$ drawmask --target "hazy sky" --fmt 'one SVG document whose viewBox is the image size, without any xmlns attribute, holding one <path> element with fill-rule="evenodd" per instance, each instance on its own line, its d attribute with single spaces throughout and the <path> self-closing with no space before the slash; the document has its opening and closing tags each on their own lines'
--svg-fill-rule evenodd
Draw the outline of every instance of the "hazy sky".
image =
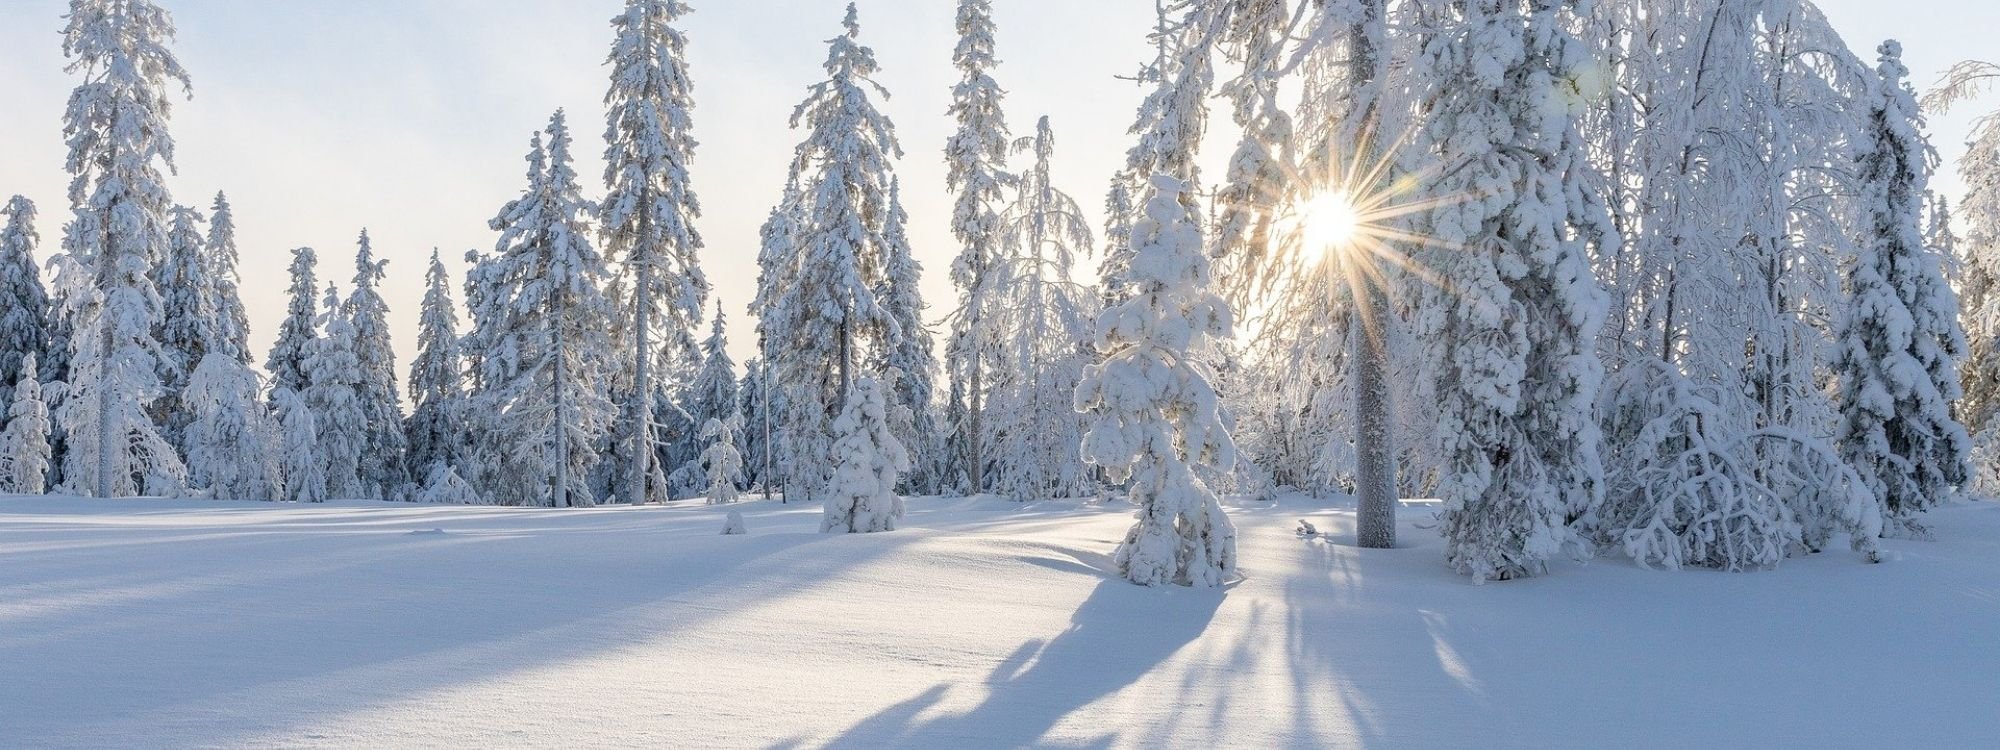
<svg viewBox="0 0 2000 750">
<path fill-rule="evenodd" d="M 319 249 L 321 277 L 348 285 L 355 237 L 366 226 L 380 255 L 393 259 L 386 290 L 402 362 L 411 356 L 425 260 L 433 247 L 443 250 L 456 281 L 465 249 L 491 249 L 487 220 L 522 188 L 527 137 L 559 106 L 568 110 L 587 191 L 601 191 L 603 60 L 620 0 L 160 0 L 180 26 L 175 49 L 194 79 L 194 99 L 177 105 L 172 123 L 180 171 L 171 183 L 177 200 L 205 208 L 216 189 L 227 190 L 237 212 L 244 290 L 260 360 L 283 310 L 287 249 L 304 245 Z M 836 34 L 844 0 L 691 0 L 696 10 L 685 22 L 697 98 L 695 185 L 703 204 L 704 265 L 732 323 L 732 349 L 741 363 L 754 342 L 744 307 L 754 291 L 757 227 L 778 195 L 797 134 L 786 122 L 807 85 L 821 78 L 826 39 Z M 1057 182 L 1093 212 L 1128 143 L 1124 133 L 1141 91 L 1115 76 L 1131 73 L 1144 56 L 1153 3 L 1144 0 L 996 0 L 1002 82 L 1015 134 L 1031 134 L 1036 116 L 1050 115 L 1058 139 Z M 877 104 L 895 121 L 906 155 L 898 167 L 933 318 L 953 301 L 945 271 L 954 253 L 940 148 L 948 135 L 954 0 L 862 0 L 863 42 L 875 48 L 892 98 Z M 67 214 L 60 115 L 74 78 L 64 73 L 59 40 L 64 0 L 0 0 L 0 196 L 22 192 L 41 206 L 42 258 L 54 250 Z M 1829 0 L 1821 5 L 1866 60 L 1880 38 L 1899 37 L 1920 86 L 1958 58 L 1999 58 L 2000 5 L 1986 0 Z M 1933 140 L 1948 159 L 1955 158 L 1972 110 L 2000 107 L 1999 95 L 1935 123 Z"/>
</svg>

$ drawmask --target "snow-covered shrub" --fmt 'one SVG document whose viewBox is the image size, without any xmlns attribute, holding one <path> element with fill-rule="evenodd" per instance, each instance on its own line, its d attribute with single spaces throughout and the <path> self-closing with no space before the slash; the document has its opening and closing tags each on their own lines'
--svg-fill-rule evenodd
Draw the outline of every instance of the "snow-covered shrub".
<svg viewBox="0 0 2000 750">
<path fill-rule="evenodd" d="M 461 478 L 453 467 L 444 461 L 433 462 L 422 490 L 414 496 L 415 502 L 442 504 L 467 505 L 479 505 L 488 504 L 467 481 Z"/>
<path fill-rule="evenodd" d="M 876 379 L 863 377 L 857 380 L 842 412 L 832 425 L 836 436 L 832 455 L 837 459 L 829 495 L 824 507 L 822 531 L 837 533 L 891 531 L 904 514 L 904 500 L 894 492 L 900 474 L 909 469 L 910 459 L 905 448 L 889 429 L 884 389 Z"/>
<path fill-rule="evenodd" d="M 732 415 L 726 419 L 708 419 L 701 432 L 702 437 L 710 439 L 711 443 L 702 456 L 701 460 L 708 473 L 707 503 L 712 504 L 722 504 L 734 502 L 740 497 L 738 487 L 742 477 L 743 459 L 736 447 L 736 435 L 741 419 L 740 415 Z"/>
</svg>

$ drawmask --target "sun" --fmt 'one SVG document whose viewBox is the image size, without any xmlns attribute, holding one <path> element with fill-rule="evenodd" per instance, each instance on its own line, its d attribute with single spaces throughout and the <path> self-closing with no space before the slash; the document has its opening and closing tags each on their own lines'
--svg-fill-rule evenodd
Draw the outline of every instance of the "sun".
<svg viewBox="0 0 2000 750">
<path fill-rule="evenodd" d="M 1298 205 L 1295 217 L 1305 252 L 1320 256 L 1335 251 L 1347 252 L 1356 246 L 1361 230 L 1362 220 L 1360 208 L 1345 190 L 1334 189 L 1316 192 Z"/>
</svg>

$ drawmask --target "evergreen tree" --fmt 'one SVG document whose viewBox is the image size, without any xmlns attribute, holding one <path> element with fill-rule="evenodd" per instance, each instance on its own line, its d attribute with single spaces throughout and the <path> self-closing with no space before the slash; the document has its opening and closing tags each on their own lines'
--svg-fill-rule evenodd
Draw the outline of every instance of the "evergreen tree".
<svg viewBox="0 0 2000 750">
<path fill-rule="evenodd" d="M 693 225 L 701 206 L 691 187 L 688 169 L 696 143 L 691 134 L 692 84 L 686 65 L 686 38 L 673 24 L 690 9 L 681 0 L 627 0 L 624 12 L 611 21 L 617 35 L 607 61 L 612 70 L 607 109 L 605 181 L 609 192 L 599 207 L 598 218 L 604 234 L 606 256 L 623 260 L 633 283 L 630 318 L 634 369 L 625 418 L 632 430 L 623 493 L 638 503 L 654 495 L 645 486 L 654 450 L 654 426 L 645 419 L 656 390 L 655 371 L 695 352 L 694 330 L 710 287 L 697 260 L 703 241 Z M 654 346 L 655 327 L 664 334 L 665 347 Z"/>
<path fill-rule="evenodd" d="M 761 487 L 768 495 L 778 487 L 777 479 L 775 438 L 780 428 L 781 406 L 775 402 L 777 395 L 771 389 L 762 358 L 753 358 L 745 364 L 744 374 L 738 390 L 740 411 L 744 418 L 744 428 L 740 435 L 746 466 L 746 486 L 753 488 Z"/>
<path fill-rule="evenodd" d="M 1019 175 L 1018 199 L 1001 218 L 999 237 L 1002 249 L 993 270 L 999 284 L 995 321 L 1003 367 L 996 368 L 989 402 L 994 408 L 987 420 L 994 476 L 993 489 L 1021 500 L 1087 496 L 1093 490 L 1090 472 L 1077 453 L 1086 423 L 1073 407 L 1075 389 L 1089 360 L 1090 323 L 1096 303 L 1088 289 L 1072 280 L 1077 255 L 1091 252 L 1092 233 L 1078 203 L 1053 185 L 1051 161 L 1056 144 L 1046 116 L 1039 121 L 1035 137 L 1019 139 L 1015 150 L 1033 155 L 1034 164 Z"/>
<path fill-rule="evenodd" d="M 686 392 L 685 409 L 692 423 L 705 426 L 711 420 L 725 420 L 739 412 L 737 382 L 734 364 L 727 351 L 726 322 L 719 303 L 712 321 L 711 334 L 701 343 L 702 363 Z"/>
<path fill-rule="evenodd" d="M 468 447 L 465 420 L 464 364 L 461 357 L 457 314 L 452 300 L 449 279 L 438 253 L 434 250 L 426 277 L 427 286 L 420 313 L 417 356 L 411 361 L 408 388 L 415 405 L 404 427 L 409 467 L 425 471 L 427 491 L 434 485 L 436 467 L 440 464 L 457 469 L 463 466 L 463 451 Z"/>
<path fill-rule="evenodd" d="M 1115 177 L 1107 199 L 1106 251 L 1100 269 L 1100 290 L 1108 303 L 1122 300 L 1127 291 L 1125 274 L 1137 239 L 1129 236 L 1129 227 L 1140 218 L 1133 212 L 1151 209 L 1131 203 L 1134 196 L 1150 195 L 1148 183 L 1155 174 L 1168 174 L 1186 185 L 1180 196 L 1189 222 L 1199 231 L 1202 216 L 1196 205 L 1201 173 L 1195 159 L 1207 124 L 1207 103 L 1214 80 L 1212 50 L 1227 4 L 1213 0 L 1172 0 L 1156 3 L 1157 23 L 1149 37 L 1156 49 L 1155 59 L 1142 67 L 1136 79 L 1154 86 L 1140 107 L 1129 133 L 1139 138 L 1128 151 L 1125 166 Z"/>
<path fill-rule="evenodd" d="M 895 331 L 895 320 L 877 296 L 889 245 L 885 233 L 892 159 L 900 155 L 891 122 L 875 108 L 866 90 L 885 93 L 871 78 L 879 69 L 872 50 L 858 43 L 859 29 L 855 7 L 850 2 L 843 23 L 846 33 L 829 40 L 828 80 L 815 84 L 793 114 L 792 123 L 809 131 L 797 149 L 791 171 L 792 181 L 809 186 L 796 232 L 780 246 L 784 255 L 766 255 L 755 305 L 771 378 L 786 399 L 787 411 L 781 441 L 788 480 L 810 498 L 828 499 L 837 457 L 831 451 L 831 423 L 852 387 L 858 360 L 868 342 L 885 343 Z"/>
<path fill-rule="evenodd" d="M 831 448 L 837 462 L 823 511 L 822 533 L 862 533 L 894 530 L 904 514 L 904 500 L 894 492 L 901 473 L 909 468 L 908 454 L 889 428 L 884 388 L 874 378 L 862 377 L 855 381 L 854 388 L 833 428 L 837 438 Z"/>
<path fill-rule="evenodd" d="M 353 291 L 344 302 L 342 314 L 354 331 L 353 347 L 361 372 L 356 394 L 364 419 L 365 429 L 359 469 L 362 489 L 375 497 L 389 497 L 400 494 L 412 480 L 404 464 L 408 443 L 403 431 L 403 415 L 395 365 L 395 356 L 387 321 L 388 308 L 378 291 L 388 260 L 376 260 L 365 228 L 359 237 Z"/>
<path fill-rule="evenodd" d="M 266 358 L 265 368 L 271 374 L 272 406 L 277 407 L 275 392 L 282 389 L 299 396 L 306 393 L 311 383 L 306 364 L 316 346 L 318 310 L 315 303 L 315 295 L 319 292 L 315 274 L 316 256 L 311 247 L 293 249 L 289 271 L 291 282 L 288 288 L 289 298 L 286 317 L 281 322 L 277 336 Z"/>
<path fill-rule="evenodd" d="M 73 92 L 64 115 L 73 211 L 57 273 L 74 337 L 65 397 L 56 415 L 67 440 L 65 480 L 72 488 L 102 497 L 178 491 L 184 471 L 172 445 L 163 438 L 148 412 L 159 393 L 160 346 L 154 335 L 160 320 L 160 298 L 147 272 L 167 256 L 168 209 L 172 206 L 161 168 L 172 168 L 173 142 L 166 129 L 170 113 L 169 84 L 189 88 L 188 76 L 167 46 L 175 32 L 168 14 L 148 0 L 72 0 L 63 35 L 63 52 L 83 80 Z"/>
<path fill-rule="evenodd" d="M 546 152 L 537 133 L 529 155 L 528 185 L 522 196 L 507 203 L 489 225 L 501 233 L 494 256 L 477 270 L 478 292 L 467 291 L 475 313 L 473 340 L 482 352 L 478 364 L 480 395 L 475 407 L 494 422 L 481 462 L 485 475 L 474 484 L 502 504 L 551 504 L 557 507 L 593 504 L 587 480 L 598 459 L 596 448 L 608 433 L 614 417 L 607 394 L 608 364 L 602 354 L 612 349 L 607 332 L 613 313 L 601 289 L 608 272 L 603 258 L 591 243 L 587 219 L 592 207 L 582 196 L 571 163 L 571 137 L 560 109 L 550 120 Z"/>
<path fill-rule="evenodd" d="M 901 203 L 899 182 L 892 177 L 883 237 L 885 258 L 884 278 L 877 283 L 877 297 L 895 324 L 887 341 L 874 349 L 873 365 L 890 383 L 892 429 L 911 454 L 911 470 L 903 477 L 907 487 L 915 494 L 935 494 L 941 469 L 939 461 L 943 448 L 934 406 L 933 386 L 937 373 L 932 333 L 923 324 L 924 305 L 919 287 L 922 269 L 910 246 L 906 229 L 908 217 Z"/>
<path fill-rule="evenodd" d="M 1004 187 L 1012 178 L 1004 171 L 1009 141 L 1003 103 L 1005 93 L 987 71 L 997 65 L 991 0 L 960 0 L 955 20 L 959 38 L 952 60 L 962 79 L 953 87 L 951 113 L 958 127 L 946 144 L 947 187 L 956 193 L 951 228 L 962 249 L 951 267 L 951 278 L 958 291 L 958 305 L 953 315 L 945 352 L 945 370 L 960 398 L 951 403 L 962 412 L 963 422 L 948 422 L 949 450 L 966 469 L 973 493 L 985 490 L 983 439 L 987 372 L 994 368 L 995 335 L 990 321 L 997 295 L 992 271 L 998 252 L 999 205 Z"/>
<path fill-rule="evenodd" d="M 305 396 L 318 429 L 317 454 L 324 467 L 325 491 L 322 497 L 340 499 L 363 499 L 371 496 L 360 474 L 362 456 L 366 448 L 369 426 L 361 399 L 364 371 L 356 351 L 357 335 L 335 286 L 328 283 L 318 326 L 324 333 L 316 342 L 305 366 L 310 384 Z"/>
<path fill-rule="evenodd" d="M 181 401 L 191 418 L 184 435 L 189 482 L 217 499 L 273 499 L 280 483 L 279 434 L 260 400 L 260 384 L 256 373 L 240 360 L 224 351 L 210 351 L 191 373 Z"/>
<path fill-rule="evenodd" d="M 1127 299 L 1102 311 L 1096 322 L 1096 343 L 1105 360 L 1086 369 L 1075 395 L 1075 407 L 1094 416 L 1081 448 L 1085 460 L 1109 470 L 1115 480 L 1129 479 L 1128 496 L 1139 508 L 1136 521 L 1113 555 L 1121 576 L 1139 585 L 1175 584 L 1208 587 L 1221 585 L 1236 568 L 1236 534 L 1216 495 L 1195 472 L 1196 467 L 1233 467 L 1235 447 L 1218 409 L 1208 370 L 1196 355 L 1204 341 L 1232 335 L 1232 314 L 1226 302 L 1212 292 L 1212 265 L 1197 227 L 1188 220 L 1181 194 L 1188 186 L 1170 175 L 1155 175 L 1143 217 L 1133 224 L 1128 267 L 1119 272 L 1131 285 Z"/>
<path fill-rule="evenodd" d="M 209 228 L 204 251 L 209 290 L 212 296 L 212 317 L 218 329 L 215 339 L 208 342 L 210 349 L 236 359 L 247 365 L 253 361 L 248 342 L 249 323 L 240 295 L 238 271 L 239 255 L 236 243 L 233 210 L 224 193 L 219 191 L 214 198 L 209 217 Z"/>
<path fill-rule="evenodd" d="M 422 489 L 415 498 L 417 502 L 437 504 L 470 505 L 486 504 L 484 500 L 469 483 L 462 478 L 450 464 L 441 461 L 433 464 Z"/>
<path fill-rule="evenodd" d="M 282 433 L 280 453 L 283 483 L 283 499 L 294 502 L 324 502 L 327 497 L 326 462 L 320 454 L 319 432 L 313 410 L 305 397 L 286 388 L 276 387 L 271 394 Z"/>
<path fill-rule="evenodd" d="M 42 357 L 50 346 L 49 301 L 34 255 L 40 238 L 35 228 L 36 207 L 29 199 L 16 194 L 0 210 L 6 217 L 4 228 L 0 228 L 0 413 L 4 413 L 10 397 L 21 377 L 27 360 Z"/>
<path fill-rule="evenodd" d="M 1950 403 L 1962 394 L 1957 370 L 1966 342 L 1956 319 L 1957 299 L 1945 280 L 1941 258 L 1925 243 L 1920 218 L 1932 157 L 1901 58 L 1902 46 L 1893 40 L 1881 44 L 1877 98 L 1870 111 L 1868 142 L 1859 162 L 1868 233 L 1848 277 L 1849 303 L 1839 329 L 1839 355 L 1834 367 L 1840 381 L 1841 452 L 1879 500 L 1892 532 L 1923 534 L 1915 517 L 1946 499 L 1967 477 L 1968 436 L 1950 412 Z"/>
<path fill-rule="evenodd" d="M 36 356 L 29 352 L 20 363 L 18 382 L 13 386 L 4 430 L 0 430 L 0 492 L 15 494 L 42 494 L 48 489 L 47 478 L 52 467 L 51 428 L 47 406 L 42 402 L 41 384 L 36 371 Z"/>
<path fill-rule="evenodd" d="M 161 397 L 152 404 L 163 434 L 183 456 L 188 448 L 182 435 L 194 417 L 182 399 L 182 393 L 193 370 L 204 358 L 210 346 L 221 335 L 214 309 L 207 263 L 204 257 L 205 238 L 200 226 L 204 219 L 197 210 L 185 206 L 176 206 L 170 211 L 171 225 L 168 235 L 168 252 L 164 263 L 152 270 L 152 278 L 161 296 L 160 327 L 156 333 L 161 349 Z"/>
<path fill-rule="evenodd" d="M 1596 427 L 1591 410 L 1602 375 L 1593 349 L 1605 302 L 1588 268 L 1588 241 L 1607 224 L 1600 208 L 1581 198 L 1587 170 L 1571 107 L 1555 88 L 1581 59 L 1553 7 L 1534 10 L 1526 17 L 1507 1 L 1483 0 L 1462 5 L 1453 34 L 1427 48 L 1424 71 L 1444 82 L 1427 125 L 1428 143 L 1445 166 L 1432 189 L 1439 195 L 1480 195 L 1480 199 L 1442 204 L 1429 212 L 1430 231 L 1444 249 L 1430 255 L 1437 286 L 1428 289 L 1419 315 L 1437 367 L 1442 513 L 1449 563 L 1481 582 L 1539 574 L 1570 538 L 1568 520 L 1592 511 L 1603 493 Z"/>
<path fill-rule="evenodd" d="M 705 423 L 701 435 L 710 441 L 709 447 L 704 451 L 701 461 L 709 479 L 706 495 L 708 504 L 723 504 L 735 502 L 739 496 L 738 486 L 742 481 L 743 458 L 737 447 L 737 432 L 741 425 L 741 415 L 732 413 L 727 419 L 710 419 Z"/>
</svg>

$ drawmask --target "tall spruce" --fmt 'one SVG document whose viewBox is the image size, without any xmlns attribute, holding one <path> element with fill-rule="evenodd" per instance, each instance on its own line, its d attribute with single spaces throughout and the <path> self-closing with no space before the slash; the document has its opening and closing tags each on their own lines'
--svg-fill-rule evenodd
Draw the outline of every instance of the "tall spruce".
<svg viewBox="0 0 2000 750">
<path fill-rule="evenodd" d="M 204 256 L 218 334 L 215 340 L 209 342 L 210 349 L 234 358 L 247 365 L 253 361 L 248 343 L 249 327 L 247 313 L 241 300 L 238 269 L 240 256 L 236 241 L 236 230 L 233 209 L 224 193 L 219 191 L 214 198 L 209 215 L 209 230 L 206 238 Z"/>
<path fill-rule="evenodd" d="M 782 246 L 784 254 L 766 258 L 754 306 L 774 382 L 788 403 L 782 440 L 789 481 L 809 498 L 828 498 L 837 458 L 832 455 L 832 424 L 852 387 L 867 344 L 884 344 L 895 331 L 895 320 L 875 293 L 883 277 L 888 243 L 885 232 L 893 159 L 901 155 L 891 122 L 874 107 L 867 90 L 887 94 L 872 78 L 879 68 L 872 50 L 858 43 L 860 30 L 854 5 L 849 4 L 842 24 L 846 32 L 828 41 L 827 80 L 811 86 L 808 97 L 793 111 L 792 124 L 808 131 L 790 169 L 793 182 L 806 185 L 797 230 Z"/>
<path fill-rule="evenodd" d="M 656 447 L 650 406 L 661 369 L 695 353 L 694 333 L 710 288 L 697 259 L 703 240 L 693 225 L 701 206 L 690 185 L 689 166 L 697 143 L 692 136 L 692 82 L 686 66 L 686 37 L 672 25 L 690 8 L 679 0 L 627 0 L 624 12 L 611 21 L 617 35 L 606 63 L 612 68 L 607 104 L 605 180 L 608 192 L 597 213 L 608 257 L 623 263 L 632 283 L 630 321 L 633 371 L 625 418 L 631 431 L 622 491 L 633 502 L 643 502 L 658 494 L 646 488 Z M 665 346 L 655 345 L 654 331 L 660 331 Z"/>
<path fill-rule="evenodd" d="M 594 207 L 582 197 L 571 160 L 571 137 L 560 109 L 534 138 L 528 159 L 528 184 L 522 196 L 507 203 L 489 225 L 501 234 L 494 255 L 476 271 L 479 294 L 467 293 L 475 311 L 474 339 L 485 352 L 478 363 L 481 395 L 474 407 L 495 423 L 483 448 L 483 493 L 504 504 L 547 504 L 559 507 L 593 504 L 587 477 L 598 461 L 597 447 L 615 420 L 608 394 L 609 366 L 601 353 L 612 350 L 607 330 L 614 314 L 602 290 L 609 269 L 592 241 L 588 218 Z"/>
<path fill-rule="evenodd" d="M 65 398 L 57 415 L 67 442 L 65 480 L 73 489 L 104 497 L 179 491 L 185 469 L 148 412 L 160 394 L 159 295 L 147 273 L 167 256 L 168 211 L 172 205 L 162 169 L 172 170 L 174 145 L 167 127 L 171 111 L 170 85 L 191 86 L 186 72 L 167 46 L 175 34 L 169 14 L 148 0 L 71 0 L 61 46 L 70 71 L 83 79 L 71 95 L 64 116 L 72 212 L 57 273 L 74 336 Z"/>
<path fill-rule="evenodd" d="M 403 417 L 394 350 L 387 321 L 388 307 L 378 291 L 389 260 L 376 258 L 366 229 L 359 234 L 353 290 L 344 301 L 343 315 L 354 331 L 354 352 L 360 362 L 361 378 L 356 391 L 366 428 L 359 469 L 362 486 L 376 497 L 386 498 L 405 493 L 414 480 L 404 461 L 408 443 L 402 429 Z"/>
<path fill-rule="evenodd" d="M 305 365 L 310 382 L 305 398 L 317 426 L 317 455 L 324 466 L 324 497 L 336 499 L 363 499 L 371 496 L 361 474 L 361 467 L 371 427 L 361 397 L 366 375 L 357 353 L 358 336 L 336 287 L 330 282 L 325 289 L 318 326 L 323 334 L 316 341 Z"/>
<path fill-rule="evenodd" d="M 168 253 L 163 263 L 153 269 L 152 278 L 161 297 L 160 327 L 155 334 L 161 348 L 161 396 L 153 403 L 155 416 L 164 435 L 183 456 L 187 448 L 182 435 L 194 416 L 181 397 L 189 378 L 220 334 L 214 307 L 208 265 L 204 257 L 203 215 L 189 206 L 176 206 L 170 211 L 171 223 L 168 235 Z"/>
<path fill-rule="evenodd" d="M 1921 132 L 1923 120 L 1909 87 L 1900 44 L 1892 39 L 1880 45 L 1876 98 L 1870 109 L 1867 145 L 1859 164 L 1867 234 L 1848 278 L 1850 301 L 1839 327 L 1836 372 L 1840 381 L 1841 452 L 1881 502 L 1891 533 L 1924 533 L 1917 516 L 1947 499 L 1967 479 L 1969 437 L 1950 412 L 1950 403 L 1962 394 L 1957 368 L 1967 346 L 1956 317 L 1957 300 L 1944 276 L 1944 261 L 1925 241 L 1920 221 L 1933 155 Z"/>
<path fill-rule="evenodd" d="M 468 447 L 465 420 L 464 362 L 461 356 L 457 314 L 452 298 L 449 277 L 438 253 L 434 250 L 426 276 L 426 291 L 421 304 L 418 335 L 418 352 L 410 365 L 408 391 L 415 406 L 404 425 L 408 464 L 413 473 L 429 478 L 441 464 L 456 472 L 465 472 L 463 451 Z"/>
<path fill-rule="evenodd" d="M 947 187 L 956 193 L 951 228 L 962 249 L 951 266 L 951 278 L 959 294 L 946 344 L 944 368 L 958 397 L 950 405 L 963 421 L 947 424 L 951 451 L 966 471 L 971 493 L 985 490 L 984 420 L 987 372 L 994 368 L 992 315 L 996 294 L 992 271 L 999 249 L 996 238 L 1004 186 L 1012 180 L 1005 170 L 1009 139 L 1003 104 L 1005 92 L 988 72 L 998 64 L 991 0 L 960 0 L 955 20 L 959 38 L 952 60 L 962 75 L 952 92 L 950 112 L 958 126 L 946 143 Z"/>
</svg>

